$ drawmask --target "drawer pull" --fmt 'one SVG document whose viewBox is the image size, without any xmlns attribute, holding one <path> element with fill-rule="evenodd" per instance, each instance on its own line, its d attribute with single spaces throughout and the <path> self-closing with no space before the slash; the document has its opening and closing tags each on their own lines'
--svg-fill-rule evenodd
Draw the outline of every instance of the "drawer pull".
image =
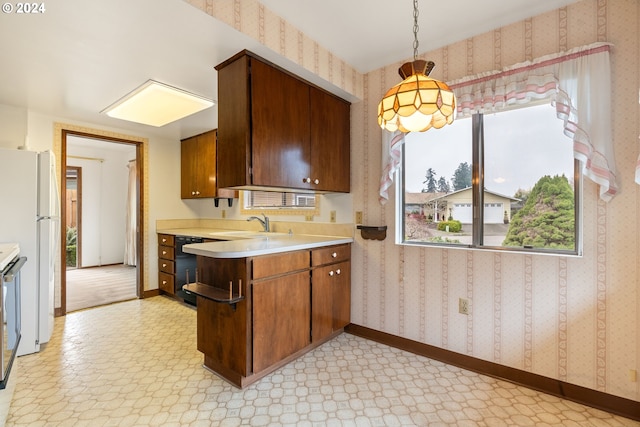
<svg viewBox="0 0 640 427">
<path fill-rule="evenodd" d="M 334 271 L 330 271 L 329 274 L 329 276 L 333 276 L 334 275 Z"/>
<path fill-rule="evenodd" d="M 163 285 L 166 285 L 167 283 L 166 279 L 165 281 L 164 279 L 162 282 Z"/>
<path fill-rule="evenodd" d="M 164 255 L 168 254 L 167 253 L 167 252 L 163 250 L 162 253 Z"/>
<path fill-rule="evenodd" d="M 331 258 L 336 258 L 337 257 L 337 253 L 335 252 L 333 252 L 331 256 L 333 257 Z"/>
<path fill-rule="evenodd" d="M 319 179 L 316 178 L 314 181 L 314 184 L 318 185 L 319 183 Z"/>
<path fill-rule="evenodd" d="M 168 240 L 166 238 L 162 238 L 162 242 L 164 243 Z"/>
<path fill-rule="evenodd" d="M 165 263 L 163 263 L 162 266 L 164 268 L 166 268 L 167 264 Z"/>
<path fill-rule="evenodd" d="M 341 274 L 341 270 L 339 269 L 337 269 L 336 272 L 337 275 L 340 275 Z"/>
</svg>

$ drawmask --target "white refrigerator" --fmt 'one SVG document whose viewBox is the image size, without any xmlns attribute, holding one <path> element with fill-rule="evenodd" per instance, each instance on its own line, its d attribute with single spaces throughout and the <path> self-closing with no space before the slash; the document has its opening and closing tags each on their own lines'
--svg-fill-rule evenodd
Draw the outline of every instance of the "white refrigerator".
<svg viewBox="0 0 640 427">
<path fill-rule="evenodd" d="M 21 271 L 22 300 L 21 305 L 21 338 L 17 355 L 23 355 L 38 352 L 41 345 L 49 341 L 53 331 L 54 309 L 55 260 L 60 241 L 59 195 L 55 171 L 55 158 L 50 151 L 40 152 L 0 148 L 0 183 L 3 200 L 0 206 L 0 242 L 19 242 L 20 256 L 26 256 L 27 260 Z"/>
</svg>

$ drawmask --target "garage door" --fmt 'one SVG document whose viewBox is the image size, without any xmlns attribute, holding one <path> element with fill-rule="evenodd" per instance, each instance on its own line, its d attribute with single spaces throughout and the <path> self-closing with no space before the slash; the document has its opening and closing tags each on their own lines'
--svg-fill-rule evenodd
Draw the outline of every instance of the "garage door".
<svg viewBox="0 0 640 427">
<path fill-rule="evenodd" d="M 464 224 L 471 224 L 473 216 L 472 213 L 472 203 L 454 203 L 453 206 L 453 211 L 452 213 L 453 219 L 457 220 Z"/>
<path fill-rule="evenodd" d="M 485 203 L 484 214 L 484 220 L 485 224 L 502 224 L 504 219 L 504 214 L 503 203 Z"/>
</svg>

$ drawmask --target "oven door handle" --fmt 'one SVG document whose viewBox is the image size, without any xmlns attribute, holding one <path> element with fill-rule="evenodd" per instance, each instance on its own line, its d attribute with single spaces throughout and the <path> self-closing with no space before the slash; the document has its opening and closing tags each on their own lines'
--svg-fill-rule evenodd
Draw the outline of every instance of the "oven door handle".
<svg viewBox="0 0 640 427">
<path fill-rule="evenodd" d="M 20 257 L 9 269 L 3 276 L 5 282 L 13 282 L 15 277 L 19 272 L 27 260 L 27 258 L 25 257 Z"/>
</svg>

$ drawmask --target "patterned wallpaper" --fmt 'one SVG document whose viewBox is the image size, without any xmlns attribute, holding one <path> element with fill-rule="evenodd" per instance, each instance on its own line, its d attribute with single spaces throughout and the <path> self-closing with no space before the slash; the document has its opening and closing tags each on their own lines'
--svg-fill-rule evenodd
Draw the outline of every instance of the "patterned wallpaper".
<svg viewBox="0 0 640 427">
<path fill-rule="evenodd" d="M 357 233 L 352 254 L 352 322 L 364 326 L 461 353 L 638 401 L 640 397 L 640 383 L 630 381 L 629 370 L 640 368 L 640 343 L 638 326 L 640 322 L 638 212 L 640 197 L 634 181 L 635 160 L 638 156 L 639 15 L 640 3 L 635 0 L 586 0 L 460 42 L 421 56 L 437 63 L 432 76 L 446 81 L 495 69 L 597 41 L 607 41 L 615 44 L 612 52 L 614 140 L 621 193 L 609 204 L 599 201 L 596 186 L 589 181 L 584 182 L 584 257 L 564 257 L 471 250 L 406 247 L 394 245 L 394 203 L 378 204 L 378 184 L 381 171 L 381 132 L 376 122 L 376 108 L 380 98 L 397 80 L 397 69 L 402 63 L 392 64 L 362 76 L 255 0 L 184 0 L 248 35 L 363 100 L 352 105 L 352 191 L 354 210 L 364 211 L 364 224 L 389 226 L 388 238 L 382 242 L 361 239 Z M 458 298 L 470 299 L 469 316 L 458 314 Z"/>
<path fill-rule="evenodd" d="M 599 41 L 608 41 L 614 44 L 612 59 L 614 95 L 614 140 L 622 193 L 608 205 L 598 200 L 596 186 L 585 179 L 584 214 L 584 257 L 564 257 L 453 249 L 437 249 L 396 246 L 390 238 L 383 243 L 358 240 L 354 247 L 352 322 L 461 353 L 635 400 L 640 400 L 639 384 L 630 381 L 629 370 L 638 368 L 638 256 L 637 221 L 638 193 L 633 181 L 635 160 L 638 154 L 638 3 L 634 0 L 584 0 L 576 4 L 468 39 L 422 56 L 435 61 L 434 77 L 449 80 L 501 68 L 548 54 Z M 396 83 L 398 62 L 364 76 L 364 97 L 362 103 L 354 106 L 355 123 L 363 123 L 352 140 L 354 164 L 354 209 L 364 211 L 365 224 L 388 224 L 390 236 L 394 233 L 394 203 L 381 206 L 376 202 L 380 167 L 380 132 L 375 123 L 376 106 L 386 89 Z M 468 316 L 459 314 L 457 304 L 460 297 L 469 299 L 472 307 Z"/>
</svg>

